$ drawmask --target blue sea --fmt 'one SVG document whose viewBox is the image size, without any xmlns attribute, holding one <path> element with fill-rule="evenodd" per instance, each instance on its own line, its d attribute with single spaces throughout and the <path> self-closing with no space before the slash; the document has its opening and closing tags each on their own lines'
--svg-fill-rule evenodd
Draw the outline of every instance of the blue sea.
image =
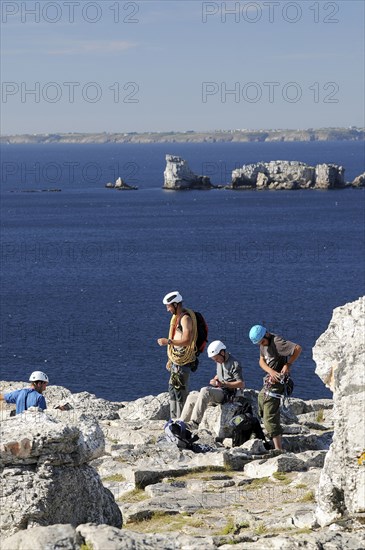
<svg viewBox="0 0 365 550">
<path fill-rule="evenodd" d="M 310 163 L 334 162 L 345 167 L 348 182 L 364 171 L 364 142 L 314 142 L 302 143 L 99 145 L 2 145 L 1 150 L 1 255 L 2 265 L 1 304 L 1 380 L 26 380 L 31 370 L 45 370 L 53 384 L 66 386 L 73 391 L 87 391 L 114 401 L 129 400 L 167 390 L 166 349 L 158 347 L 156 339 L 168 335 L 169 318 L 161 299 L 169 291 L 180 290 L 186 306 L 202 312 L 209 324 L 209 339 L 223 339 L 231 353 L 242 362 L 247 387 L 260 389 L 263 373 L 258 365 L 258 351 L 247 338 L 251 324 L 263 323 L 268 329 L 302 345 L 303 352 L 294 369 L 295 396 L 307 399 L 332 396 L 315 373 L 311 349 L 330 321 L 333 308 L 356 299 L 364 293 L 364 190 L 242 191 L 214 190 L 181 193 L 161 190 L 166 153 L 183 156 L 196 173 L 209 175 L 215 185 L 229 182 L 232 169 L 253 162 L 283 159 Z M 198 371 L 191 376 L 191 390 L 207 384 L 214 372 L 214 363 L 202 355 Z M 128 183 L 139 187 L 138 191 L 121 192 L 103 187 L 120 175 Z"/>
</svg>

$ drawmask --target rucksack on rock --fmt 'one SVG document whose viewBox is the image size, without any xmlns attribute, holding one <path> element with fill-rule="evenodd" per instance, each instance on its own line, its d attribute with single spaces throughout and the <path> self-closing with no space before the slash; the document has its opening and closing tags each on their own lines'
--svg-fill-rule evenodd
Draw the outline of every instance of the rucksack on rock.
<svg viewBox="0 0 365 550">
<path fill-rule="evenodd" d="M 170 419 L 164 426 L 164 430 L 166 439 L 171 442 L 176 444 L 179 449 L 187 449 L 192 450 L 193 443 L 199 439 L 198 435 L 193 435 L 191 431 L 187 428 L 185 423 L 180 420 L 175 420 Z"/>
<path fill-rule="evenodd" d="M 263 440 L 264 447 L 268 449 L 270 445 L 267 441 L 264 434 L 259 421 L 253 414 L 252 408 L 249 402 L 245 399 L 241 401 L 241 405 L 238 410 L 236 415 L 231 420 L 231 426 L 233 426 L 232 441 L 232 446 L 236 447 L 241 445 L 250 439 L 251 435 L 254 434 L 256 438 Z"/>
</svg>

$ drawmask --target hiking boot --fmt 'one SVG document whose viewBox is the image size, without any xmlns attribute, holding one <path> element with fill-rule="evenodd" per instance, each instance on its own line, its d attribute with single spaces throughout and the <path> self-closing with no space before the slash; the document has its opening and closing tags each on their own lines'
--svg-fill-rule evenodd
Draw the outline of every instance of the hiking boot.
<svg viewBox="0 0 365 550">
<path fill-rule="evenodd" d="M 277 456 L 282 455 L 280 454 L 284 454 L 287 452 L 283 449 L 271 449 L 269 452 L 270 455 L 274 457 Z"/>
</svg>

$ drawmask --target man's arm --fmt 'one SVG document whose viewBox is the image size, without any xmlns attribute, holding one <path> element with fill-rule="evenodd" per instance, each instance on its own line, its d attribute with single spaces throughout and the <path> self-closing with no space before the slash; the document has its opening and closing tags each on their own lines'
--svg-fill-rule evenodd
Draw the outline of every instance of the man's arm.
<svg viewBox="0 0 365 550">
<path fill-rule="evenodd" d="M 244 384 L 243 380 L 238 380 L 234 381 L 225 381 L 220 383 L 219 387 L 225 388 L 223 387 L 225 387 L 229 389 L 242 389 L 244 388 Z"/>
<path fill-rule="evenodd" d="M 166 338 L 159 338 L 157 343 L 161 346 L 165 346 L 169 344 L 172 345 L 184 347 L 190 344 L 192 339 L 192 334 L 193 324 L 190 316 L 186 314 L 181 318 L 182 336 L 182 340 L 169 340 Z"/>
<path fill-rule="evenodd" d="M 38 400 L 38 404 L 37 405 L 40 409 L 45 410 L 47 407 L 45 397 L 42 395 L 41 395 Z"/>
<path fill-rule="evenodd" d="M 277 372 L 273 369 L 269 367 L 269 366 L 266 362 L 263 356 L 260 356 L 259 364 L 262 369 L 276 380 L 280 380 L 281 373 Z"/>
<path fill-rule="evenodd" d="M 284 366 L 281 371 L 281 374 L 290 374 L 290 368 L 294 361 L 298 358 L 302 351 L 302 347 L 298 344 L 296 344 L 294 350 L 293 354 L 290 356 L 287 362 Z"/>
<path fill-rule="evenodd" d="M 9 404 L 16 404 L 16 398 L 20 390 L 14 390 L 16 391 L 9 392 L 4 394 L 0 396 L 0 400 L 3 401 L 4 401 Z"/>
</svg>

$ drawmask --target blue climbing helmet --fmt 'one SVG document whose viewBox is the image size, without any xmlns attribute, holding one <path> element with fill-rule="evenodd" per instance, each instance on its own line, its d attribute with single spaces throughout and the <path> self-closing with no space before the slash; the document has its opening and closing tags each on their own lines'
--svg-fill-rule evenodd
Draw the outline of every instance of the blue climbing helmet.
<svg viewBox="0 0 365 550">
<path fill-rule="evenodd" d="M 267 329 L 261 325 L 255 325 L 250 329 L 249 336 L 249 337 L 253 344 L 257 344 L 264 338 L 267 331 Z"/>
</svg>

